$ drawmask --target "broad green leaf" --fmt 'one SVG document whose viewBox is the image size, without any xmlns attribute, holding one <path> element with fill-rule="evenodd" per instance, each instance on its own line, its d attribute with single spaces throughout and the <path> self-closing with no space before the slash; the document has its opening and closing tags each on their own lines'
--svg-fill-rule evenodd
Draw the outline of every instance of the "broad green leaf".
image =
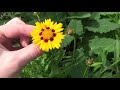
<svg viewBox="0 0 120 90">
<path fill-rule="evenodd" d="M 99 12 L 93 12 L 92 14 L 91 12 L 91 17 L 89 18 L 97 20 L 100 19 L 100 15 Z"/>
<path fill-rule="evenodd" d="M 74 20 L 72 19 L 69 24 L 68 27 L 69 28 L 71 28 L 75 33 L 79 35 L 83 34 L 83 24 L 82 26 L 81 20 Z"/>
<path fill-rule="evenodd" d="M 102 49 L 108 52 L 113 52 L 114 50 L 114 44 L 115 40 L 114 39 L 106 38 L 96 38 L 98 37 L 95 38 L 91 40 L 90 39 L 89 46 L 91 48 L 91 52 L 92 50 L 95 54 L 99 54 L 101 50 Z"/>
<path fill-rule="evenodd" d="M 92 15 L 88 12 L 68 12 L 69 16 L 68 18 L 87 18 L 91 16 Z"/>
<path fill-rule="evenodd" d="M 65 40 L 64 38 L 61 45 L 62 48 L 67 46 L 68 45 L 73 41 L 74 37 L 66 34 L 65 36 Z"/>
<path fill-rule="evenodd" d="M 89 31 L 101 33 L 105 33 L 109 32 L 113 30 L 115 30 L 120 27 L 120 25 L 116 23 L 109 21 L 111 20 L 105 19 L 101 19 L 97 20 L 97 22 L 93 22 L 93 24 L 91 21 L 90 26 L 86 26 L 85 29 L 86 27 Z"/>
<path fill-rule="evenodd" d="M 111 15 L 116 14 L 120 14 L 120 12 L 100 12 L 100 15 Z"/>
</svg>

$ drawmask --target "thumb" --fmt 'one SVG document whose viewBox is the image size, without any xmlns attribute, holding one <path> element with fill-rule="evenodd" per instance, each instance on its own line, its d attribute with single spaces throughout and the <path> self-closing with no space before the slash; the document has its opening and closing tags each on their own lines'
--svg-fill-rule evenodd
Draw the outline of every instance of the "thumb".
<svg viewBox="0 0 120 90">
<path fill-rule="evenodd" d="M 43 54 L 43 51 L 39 49 L 39 47 L 33 44 L 31 44 L 29 45 L 24 48 L 17 51 L 15 52 L 19 52 L 17 54 L 20 60 L 20 61 L 25 63 L 26 62 L 27 63 L 32 60 L 33 60 Z"/>
</svg>

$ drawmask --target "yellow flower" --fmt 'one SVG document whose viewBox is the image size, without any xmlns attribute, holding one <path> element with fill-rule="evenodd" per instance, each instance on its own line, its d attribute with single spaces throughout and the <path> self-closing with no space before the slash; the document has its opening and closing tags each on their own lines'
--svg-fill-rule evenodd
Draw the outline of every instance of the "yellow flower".
<svg viewBox="0 0 120 90">
<path fill-rule="evenodd" d="M 47 52 L 52 49 L 57 48 L 58 50 L 62 41 L 63 38 L 64 40 L 64 36 L 62 30 L 63 32 L 63 27 L 62 29 L 63 24 L 61 23 L 57 24 L 57 22 L 53 23 L 55 22 L 50 20 L 52 19 L 47 19 L 46 21 L 46 18 L 44 22 L 36 22 L 36 26 L 35 27 L 31 33 L 31 36 L 34 44 L 38 45 L 40 49 Z"/>
</svg>

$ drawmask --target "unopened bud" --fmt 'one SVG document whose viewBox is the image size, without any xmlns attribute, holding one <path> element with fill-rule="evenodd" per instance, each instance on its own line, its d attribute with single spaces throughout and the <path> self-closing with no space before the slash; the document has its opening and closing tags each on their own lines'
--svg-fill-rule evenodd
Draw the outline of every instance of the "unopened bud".
<svg viewBox="0 0 120 90">
<path fill-rule="evenodd" d="M 72 29 L 68 28 L 70 29 L 67 29 L 67 33 L 68 35 L 72 35 L 74 33 Z"/>
<path fill-rule="evenodd" d="M 37 14 L 37 12 L 32 13 L 36 16 Z"/>
<path fill-rule="evenodd" d="M 86 62 L 87 65 L 92 65 L 93 63 L 93 59 L 89 58 Z"/>
</svg>

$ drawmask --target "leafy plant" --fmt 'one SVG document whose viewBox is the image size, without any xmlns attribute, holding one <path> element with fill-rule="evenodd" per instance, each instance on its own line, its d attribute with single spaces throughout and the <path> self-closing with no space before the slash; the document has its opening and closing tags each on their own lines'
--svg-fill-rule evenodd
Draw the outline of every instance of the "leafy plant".
<svg viewBox="0 0 120 90">
<path fill-rule="evenodd" d="M 36 59 L 36 60 L 32 61 L 24 68 L 19 76 L 21 78 L 25 77 L 34 78 L 86 78 L 119 78 L 120 76 L 120 24 L 120 12 L 41 12 L 37 12 L 39 17 L 40 21 L 43 21 L 45 19 L 51 18 L 52 20 L 63 23 L 65 38 L 63 41 L 59 50 L 53 50 L 49 53 L 45 53 L 41 56 Z M 12 18 L 17 16 L 18 17 L 22 17 L 20 18 L 26 22 L 26 23 L 34 25 L 37 20 L 38 22 L 38 19 L 34 13 L 35 12 L 2 12 L 0 17 L 1 21 L 0 23 L 3 24 Z"/>
</svg>

